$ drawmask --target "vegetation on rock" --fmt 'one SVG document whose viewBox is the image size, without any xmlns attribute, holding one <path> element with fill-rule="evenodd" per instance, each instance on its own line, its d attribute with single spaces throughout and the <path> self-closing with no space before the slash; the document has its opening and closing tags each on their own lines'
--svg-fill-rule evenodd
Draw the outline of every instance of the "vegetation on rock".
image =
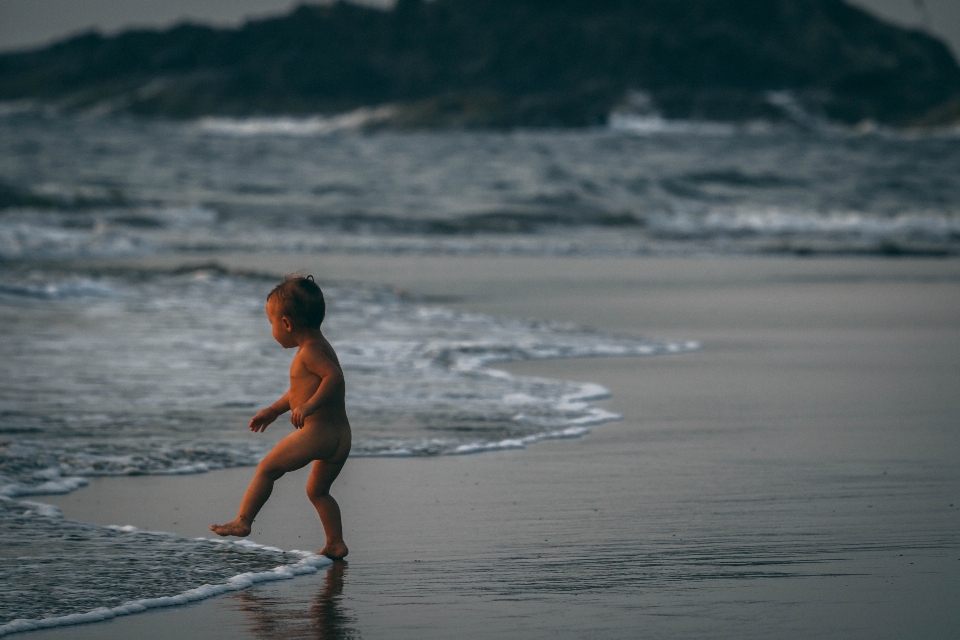
<svg viewBox="0 0 960 640">
<path fill-rule="evenodd" d="M 403 126 L 583 126 L 604 123 L 613 110 L 631 108 L 629 96 L 641 96 L 663 117 L 734 121 L 792 118 L 791 107 L 846 124 L 869 120 L 903 126 L 944 124 L 960 118 L 960 68 L 944 44 L 926 35 L 887 24 L 838 0 L 439 0 L 401 0 L 390 12 L 346 3 L 301 7 L 282 17 L 251 21 L 236 30 L 184 24 L 165 31 L 130 31 L 108 38 L 92 32 L 38 50 L 0 55 L 0 100 L 28 100 L 70 110 L 121 111 L 145 115 L 175 117 L 335 113 L 375 104 L 397 105 L 391 123 Z"/>
</svg>

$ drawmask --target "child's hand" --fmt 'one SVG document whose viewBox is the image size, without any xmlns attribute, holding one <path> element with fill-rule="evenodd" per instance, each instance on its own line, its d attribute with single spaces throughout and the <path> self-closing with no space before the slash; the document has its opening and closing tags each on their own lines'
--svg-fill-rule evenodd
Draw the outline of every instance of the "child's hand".
<svg viewBox="0 0 960 640">
<path fill-rule="evenodd" d="M 291 415 L 290 420 L 294 427 L 298 429 L 302 428 L 304 425 L 306 417 L 313 414 L 316 410 L 305 404 L 291 410 Z"/>
<path fill-rule="evenodd" d="M 272 407 L 268 407 L 258 412 L 251 420 L 249 426 L 250 430 L 256 432 L 263 432 L 269 424 L 275 421 L 279 414 Z"/>
</svg>

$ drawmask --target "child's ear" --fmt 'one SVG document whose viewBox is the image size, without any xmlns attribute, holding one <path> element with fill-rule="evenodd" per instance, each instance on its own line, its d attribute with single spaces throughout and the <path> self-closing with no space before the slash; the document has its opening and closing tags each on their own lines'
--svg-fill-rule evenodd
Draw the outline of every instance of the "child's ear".
<svg viewBox="0 0 960 640">
<path fill-rule="evenodd" d="M 289 318 L 285 316 L 281 316 L 281 322 L 286 330 L 289 332 L 292 332 L 292 324 Z"/>
</svg>

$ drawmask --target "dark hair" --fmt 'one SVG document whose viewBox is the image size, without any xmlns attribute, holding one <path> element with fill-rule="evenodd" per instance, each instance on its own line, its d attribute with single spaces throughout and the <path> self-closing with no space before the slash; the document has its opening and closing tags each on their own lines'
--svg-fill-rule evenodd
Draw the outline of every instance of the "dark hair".
<svg viewBox="0 0 960 640">
<path fill-rule="evenodd" d="M 268 294 L 267 300 L 276 299 L 281 314 L 289 318 L 294 328 L 311 329 L 319 328 L 325 316 L 325 301 L 321 290 L 311 275 L 296 274 L 290 274 Z"/>
</svg>

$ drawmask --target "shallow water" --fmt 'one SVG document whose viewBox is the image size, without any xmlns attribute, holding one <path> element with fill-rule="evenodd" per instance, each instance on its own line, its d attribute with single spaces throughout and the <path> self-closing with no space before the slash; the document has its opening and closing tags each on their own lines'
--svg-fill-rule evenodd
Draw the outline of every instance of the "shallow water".
<svg viewBox="0 0 960 640">
<path fill-rule="evenodd" d="M 0 570 L 4 578 L 0 586 L 4 606 L 0 611 L 0 635 L 47 626 L 100 620 L 162 606 L 181 604 L 238 588 L 255 583 L 313 571 L 331 562 L 312 554 L 292 553 L 250 543 L 190 540 L 171 534 L 145 532 L 129 527 L 105 527 L 64 520 L 55 507 L 36 503 L 0 500 L 0 529 L 4 542 L 0 557 Z"/>
<path fill-rule="evenodd" d="M 0 496 L 15 497 L 69 492 L 86 484 L 91 476 L 194 473 L 256 463 L 276 438 L 290 429 L 283 419 L 271 428 L 271 439 L 245 433 L 249 416 L 284 393 L 291 354 L 273 342 L 262 306 L 274 279 L 202 268 L 165 272 L 72 272 L 36 265 L 8 268 L 0 277 L 0 378 L 4 379 L 0 428 Z M 601 385 L 511 375 L 491 366 L 500 361 L 612 355 L 649 355 L 687 352 L 698 345 L 603 334 L 576 326 L 496 318 L 408 301 L 393 291 L 356 285 L 325 287 L 329 306 L 325 332 L 337 349 L 349 384 L 347 402 L 355 433 L 353 455 L 410 456 L 461 454 L 524 447 L 543 439 L 580 437 L 593 426 L 619 417 L 590 403 L 609 394 Z M 71 537 L 77 548 L 68 555 L 85 559 L 69 569 L 78 581 L 98 583 L 82 600 L 61 589 L 43 601 L 43 610 L 22 606 L 21 599 L 4 598 L 2 623 L 21 618 L 58 618 L 136 600 L 170 596 L 170 583 L 145 583 L 134 599 L 116 582 L 86 580 L 123 561 L 113 541 L 117 533 L 55 519 L 17 517 L 16 503 L 7 503 L 13 511 L 3 514 L 4 537 L 14 545 L 27 540 L 41 554 L 61 554 L 57 536 Z M 137 550 L 164 558 L 169 573 L 194 572 L 194 554 L 204 555 L 205 543 L 176 540 L 191 551 L 169 555 L 163 538 L 139 537 Z M 46 574 L 26 570 L 36 562 L 16 554 L 0 570 L 6 580 L 27 586 L 17 592 L 30 602 L 32 590 L 41 589 Z M 212 558 L 217 580 L 242 571 Z M 36 537 L 38 521 L 50 535 Z M 195 587 L 184 577 L 182 592 Z"/>
</svg>

